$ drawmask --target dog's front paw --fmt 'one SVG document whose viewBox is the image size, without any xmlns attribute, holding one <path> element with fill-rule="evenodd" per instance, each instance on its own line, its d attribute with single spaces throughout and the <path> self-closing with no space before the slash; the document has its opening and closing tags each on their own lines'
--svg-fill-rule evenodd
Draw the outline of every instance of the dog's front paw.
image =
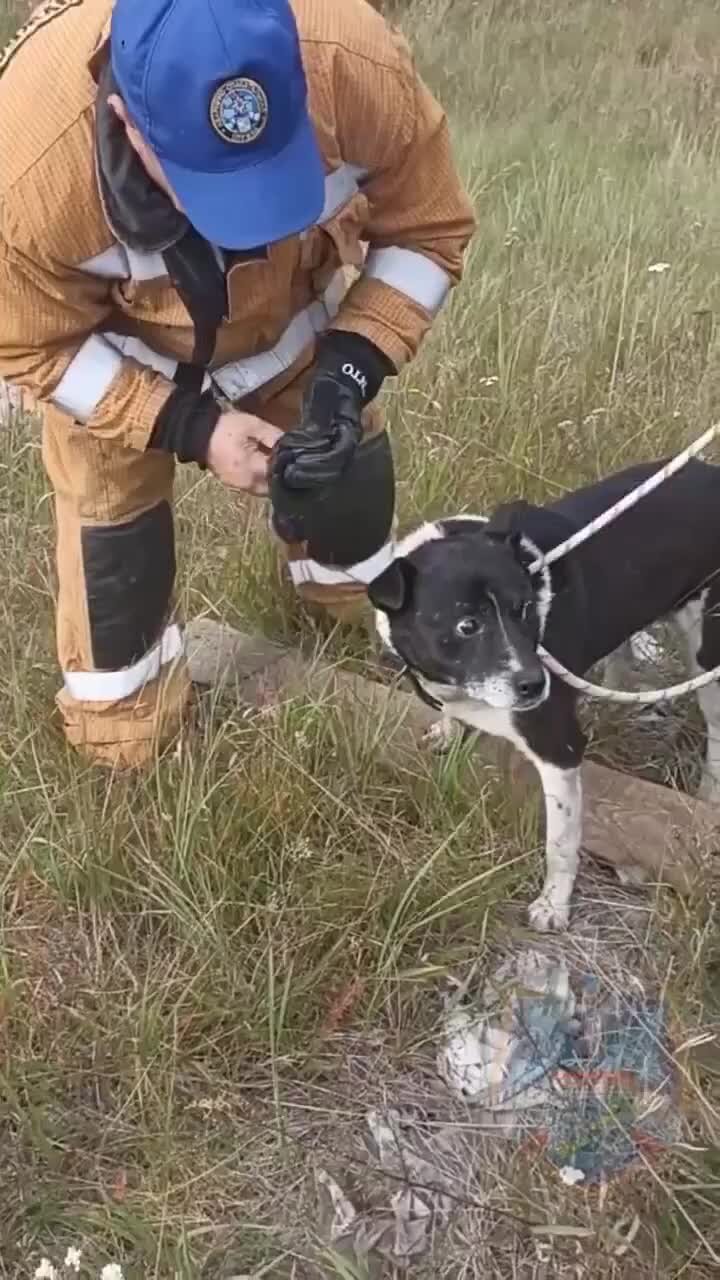
<svg viewBox="0 0 720 1280">
<path fill-rule="evenodd" d="M 530 926 L 539 932 L 560 931 L 567 929 L 569 919 L 569 904 L 555 903 L 550 898 L 542 894 L 529 906 L 528 915 Z"/>
<path fill-rule="evenodd" d="M 462 726 L 455 721 L 448 717 L 443 717 L 432 725 L 422 736 L 422 744 L 434 754 L 440 755 L 449 752 L 455 740 L 462 735 Z"/>
</svg>

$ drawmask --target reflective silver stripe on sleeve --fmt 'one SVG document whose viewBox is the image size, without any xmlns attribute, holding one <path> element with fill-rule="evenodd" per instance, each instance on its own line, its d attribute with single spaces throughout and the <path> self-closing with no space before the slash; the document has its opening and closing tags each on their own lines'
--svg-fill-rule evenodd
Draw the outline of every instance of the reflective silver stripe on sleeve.
<svg viewBox="0 0 720 1280">
<path fill-rule="evenodd" d="M 328 320 L 328 313 L 323 303 L 317 302 L 296 315 L 284 331 L 273 348 L 238 361 L 229 363 L 211 372 L 211 377 L 229 401 L 236 401 L 252 393 L 288 369 L 313 340 L 316 334 L 326 327 Z"/>
<path fill-rule="evenodd" d="M 112 702 L 119 701 L 141 690 L 145 685 L 159 676 L 162 668 L 182 656 L 185 650 L 184 633 L 176 623 L 167 627 L 158 643 L 132 666 L 116 671 L 63 672 L 65 688 L 71 697 L 80 702 Z"/>
<path fill-rule="evenodd" d="M 331 281 L 322 300 L 315 302 L 295 316 L 272 349 L 227 364 L 211 372 L 211 379 L 230 401 L 236 401 L 254 392 L 271 380 L 288 370 L 312 342 L 317 334 L 323 331 L 337 312 L 344 290 L 344 276 L 340 270 Z"/>
<path fill-rule="evenodd" d="M 83 344 L 70 363 L 51 397 L 52 404 L 81 423 L 87 422 L 121 370 L 124 357 L 109 342 L 99 335 L 92 335 Z"/>
<path fill-rule="evenodd" d="M 109 343 L 124 356 L 130 358 L 164 376 L 170 380 L 174 378 L 178 365 L 178 361 L 170 357 L 165 356 L 155 351 L 140 339 L 133 337 L 108 332 L 103 335 Z"/>
<path fill-rule="evenodd" d="M 310 559 L 301 559 L 290 561 L 288 567 L 291 579 L 295 587 L 307 582 L 322 585 L 347 585 L 368 584 L 388 567 L 394 557 L 394 544 L 391 540 L 366 560 L 343 569 L 332 568 Z"/>
<path fill-rule="evenodd" d="M 450 290 L 451 280 L 447 273 L 430 259 L 418 252 L 398 247 L 369 250 L 362 275 L 379 280 L 405 295 L 434 315 L 440 310 Z"/>
<path fill-rule="evenodd" d="M 77 269 L 84 273 L 108 279 L 131 279 L 141 282 L 168 277 L 168 271 L 161 253 L 143 253 L 130 249 L 118 242 L 103 252 L 79 264 Z"/>
<path fill-rule="evenodd" d="M 168 277 L 167 267 L 161 252 L 142 253 L 117 242 L 106 250 L 80 263 L 78 269 L 84 273 L 110 279 L 132 279 L 138 281 L 149 281 Z M 368 176 L 367 171 L 360 166 L 344 163 L 325 177 L 325 199 L 323 209 L 318 220 L 319 225 L 331 218 L 357 193 L 364 179 Z M 224 268 L 224 257 L 221 250 L 213 246 L 220 266 Z"/>
<path fill-rule="evenodd" d="M 140 339 L 108 332 L 88 339 L 70 364 L 52 398 L 55 404 L 81 422 L 86 422 L 120 370 L 123 357 L 128 357 L 172 380 L 177 370 L 178 361 L 155 351 Z M 344 291 L 344 279 L 340 271 L 330 283 L 323 300 L 319 300 L 295 316 L 273 348 L 265 352 L 226 364 L 205 377 L 202 390 L 206 391 L 215 383 L 230 401 L 237 400 L 255 391 L 289 368 L 336 314 Z"/>
<path fill-rule="evenodd" d="M 154 351 L 140 339 L 108 332 L 102 335 L 92 335 L 83 345 L 72 360 L 51 398 L 56 407 L 69 414 L 79 422 L 86 423 L 90 419 L 122 368 L 124 358 L 129 358 L 173 381 L 179 361 Z M 206 374 L 202 387 L 203 392 L 211 387 L 211 379 Z"/>
<path fill-rule="evenodd" d="M 107 249 L 80 263 L 77 269 L 87 274 L 109 279 L 131 279 L 141 282 L 165 278 L 169 275 L 163 256 L 160 252 L 142 253 L 117 242 Z M 368 174 L 361 166 L 344 163 L 325 177 L 325 197 L 323 209 L 318 220 L 319 225 L 331 218 L 357 193 Z M 219 265 L 225 269 L 224 255 L 220 249 L 213 246 Z"/>
<path fill-rule="evenodd" d="M 162 255 L 158 252 L 152 253 L 143 253 L 135 251 L 129 248 L 125 248 L 130 270 L 130 277 L 136 281 L 148 281 L 168 277 L 168 271 Z"/>
<path fill-rule="evenodd" d="M 170 381 L 174 379 L 179 363 L 176 359 L 164 355 L 155 351 L 140 339 L 113 333 L 104 333 L 106 340 L 126 357 L 130 358 L 164 376 Z M 211 378 L 206 373 L 202 386 L 203 392 L 211 388 Z"/>
<path fill-rule="evenodd" d="M 367 171 L 359 166 L 348 164 L 343 164 L 325 177 L 325 201 L 323 209 L 318 220 L 319 225 L 331 218 L 358 192 L 363 181 L 368 175 Z"/>
<path fill-rule="evenodd" d="M 115 244 L 103 252 L 79 264 L 78 269 L 84 273 L 108 279 L 129 279 L 129 265 L 127 256 L 121 245 Z"/>
</svg>

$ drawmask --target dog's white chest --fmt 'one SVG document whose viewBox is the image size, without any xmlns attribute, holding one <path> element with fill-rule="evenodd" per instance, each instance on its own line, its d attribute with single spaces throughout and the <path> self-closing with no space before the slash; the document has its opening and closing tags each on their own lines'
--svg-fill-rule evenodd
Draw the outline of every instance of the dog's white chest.
<svg viewBox="0 0 720 1280">
<path fill-rule="evenodd" d="M 502 738 L 511 742 L 526 754 L 527 748 L 515 727 L 510 713 L 505 709 L 493 707 L 489 704 L 471 699 L 461 699 L 444 702 L 443 719 L 458 722 L 473 730 Z M 443 701 L 442 694 L 448 692 L 436 689 L 425 681 L 425 686 L 439 701 Z"/>
</svg>

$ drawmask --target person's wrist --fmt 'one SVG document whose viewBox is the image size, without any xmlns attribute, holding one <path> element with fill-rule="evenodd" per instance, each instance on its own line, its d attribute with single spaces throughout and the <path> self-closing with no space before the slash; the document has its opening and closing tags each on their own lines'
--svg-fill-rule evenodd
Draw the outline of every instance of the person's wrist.
<svg viewBox="0 0 720 1280">
<path fill-rule="evenodd" d="M 177 459 L 181 461 L 193 461 L 203 469 L 207 467 L 207 457 L 211 439 L 222 416 L 221 409 L 210 392 L 203 394 L 198 412 L 190 421 L 184 445 L 184 456 Z"/>
<path fill-rule="evenodd" d="M 176 391 L 169 397 L 155 423 L 146 449 L 173 453 L 180 464 L 194 462 L 202 468 L 206 466 L 207 453 L 209 442 L 221 415 L 221 410 L 211 392 L 199 393 L 178 386 Z"/>
<path fill-rule="evenodd" d="M 315 371 L 318 379 L 325 374 L 333 378 L 350 393 L 357 404 L 363 408 L 377 397 L 385 377 L 396 371 L 390 361 L 367 339 L 360 335 L 340 330 L 329 330 L 318 339 L 316 351 Z"/>
</svg>

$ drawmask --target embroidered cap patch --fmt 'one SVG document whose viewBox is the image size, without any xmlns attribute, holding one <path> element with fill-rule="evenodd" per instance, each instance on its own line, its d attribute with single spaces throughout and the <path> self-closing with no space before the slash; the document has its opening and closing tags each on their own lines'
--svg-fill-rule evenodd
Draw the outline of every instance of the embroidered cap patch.
<svg viewBox="0 0 720 1280">
<path fill-rule="evenodd" d="M 268 98 L 260 84 L 250 78 L 235 78 L 220 85 L 213 95 L 210 106 L 210 118 L 214 131 L 226 142 L 236 145 L 245 145 L 256 141 L 264 131 L 268 118 Z"/>
</svg>

